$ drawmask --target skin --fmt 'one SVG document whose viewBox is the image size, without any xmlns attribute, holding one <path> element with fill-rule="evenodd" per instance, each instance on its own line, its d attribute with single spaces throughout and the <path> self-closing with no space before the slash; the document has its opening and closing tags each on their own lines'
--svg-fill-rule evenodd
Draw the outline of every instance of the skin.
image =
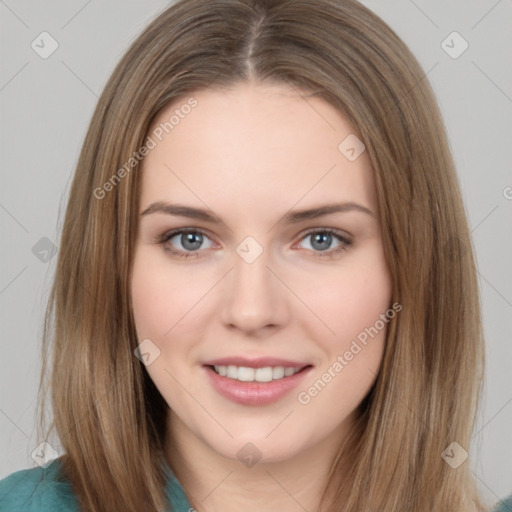
<svg viewBox="0 0 512 512">
<path fill-rule="evenodd" d="M 139 342 L 148 337 L 161 352 L 146 369 L 169 406 L 167 461 L 186 490 L 192 506 L 199 511 L 315 510 L 330 465 L 355 416 L 355 410 L 370 389 L 381 364 L 385 342 L 386 326 L 378 332 L 308 404 L 299 403 L 297 393 L 306 390 L 344 354 L 359 334 L 372 325 L 390 308 L 391 280 L 383 250 L 373 170 L 366 152 L 351 162 L 338 150 L 339 143 L 356 131 L 339 111 L 318 97 L 301 97 L 294 87 L 247 82 L 222 90 L 207 89 L 192 95 L 199 104 L 144 158 L 139 213 L 158 200 L 211 210 L 222 222 L 218 224 L 158 212 L 140 216 L 131 282 L 133 310 Z M 315 366 L 305 380 L 278 402 L 263 406 L 238 405 L 219 395 L 209 382 L 203 364 L 206 360 L 233 355 L 279 357 L 307 362 Z M 337 202 L 353 202 L 368 208 L 374 215 L 356 211 L 340 212 L 290 225 L 280 221 L 286 212 Z M 182 259 L 166 251 L 159 237 L 176 228 L 194 228 L 205 232 L 195 251 L 184 236 L 175 235 L 165 245 L 196 256 Z M 331 257 L 321 254 L 345 245 L 337 237 L 315 244 L 315 233 L 305 234 L 310 229 L 336 229 L 353 243 Z M 253 236 L 264 252 L 250 264 L 235 251 L 247 236 Z M 256 465 L 246 468 L 236 453 L 249 442 L 256 446 L 262 457 Z M 176 102 L 160 113 L 154 125 L 169 119 L 174 110 L 186 103 L 186 98 Z"/>
</svg>

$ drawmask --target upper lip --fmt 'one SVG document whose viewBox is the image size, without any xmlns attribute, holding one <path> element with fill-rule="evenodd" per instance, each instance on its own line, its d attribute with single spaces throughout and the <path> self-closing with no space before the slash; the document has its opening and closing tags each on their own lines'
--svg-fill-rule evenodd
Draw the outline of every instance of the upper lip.
<svg viewBox="0 0 512 512">
<path fill-rule="evenodd" d="M 241 367 L 257 368 L 268 367 L 276 367 L 280 366 L 284 367 L 303 368 L 310 365 L 310 363 L 306 363 L 278 358 L 272 357 L 260 357 L 252 359 L 249 359 L 245 357 L 234 356 L 232 357 L 226 357 L 207 361 L 203 364 L 211 366 L 227 366 L 231 365 Z"/>
</svg>

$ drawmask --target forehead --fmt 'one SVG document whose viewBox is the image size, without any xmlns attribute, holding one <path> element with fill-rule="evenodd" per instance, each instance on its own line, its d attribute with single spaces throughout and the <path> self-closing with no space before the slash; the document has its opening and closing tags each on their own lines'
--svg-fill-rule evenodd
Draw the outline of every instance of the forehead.
<svg viewBox="0 0 512 512">
<path fill-rule="evenodd" d="M 341 112 L 320 98 L 286 85 L 268 85 L 241 83 L 229 89 L 207 89 L 185 96 L 159 113 L 148 135 L 154 139 L 155 146 L 144 159 L 142 169 L 141 207 L 157 200 L 177 200 L 224 211 L 230 209 L 237 215 L 265 215 L 273 205 L 304 207 L 321 202 L 356 201 L 374 209 L 376 197 L 372 169 L 365 151 L 354 161 L 349 160 L 339 148 L 340 143 L 356 132 Z"/>
</svg>

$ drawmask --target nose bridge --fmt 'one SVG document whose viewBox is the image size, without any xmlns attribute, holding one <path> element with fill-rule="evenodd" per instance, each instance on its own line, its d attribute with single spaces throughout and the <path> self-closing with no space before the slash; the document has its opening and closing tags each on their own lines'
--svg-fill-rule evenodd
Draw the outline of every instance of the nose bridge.
<svg viewBox="0 0 512 512">
<path fill-rule="evenodd" d="M 224 312 L 224 322 L 235 325 L 244 330 L 253 330 L 270 325 L 277 325 L 284 321 L 284 311 L 285 289 L 273 273 L 268 267 L 272 267 L 271 252 L 252 237 L 247 237 L 236 247 L 236 251 L 233 257 L 233 269 L 230 273 Z"/>
</svg>

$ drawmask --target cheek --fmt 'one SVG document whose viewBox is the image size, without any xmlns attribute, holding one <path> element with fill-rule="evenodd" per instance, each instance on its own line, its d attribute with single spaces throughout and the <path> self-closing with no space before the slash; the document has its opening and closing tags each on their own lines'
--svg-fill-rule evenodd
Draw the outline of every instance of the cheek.
<svg viewBox="0 0 512 512">
<path fill-rule="evenodd" d="M 158 340 L 164 340 L 174 335 L 191 322 L 194 315 L 194 310 L 193 306 L 205 292 L 194 280 L 194 276 L 183 267 L 169 264 L 164 252 L 160 253 L 152 248 L 141 247 L 136 251 L 133 268 L 131 284 L 131 290 L 133 310 L 138 337 L 154 337 Z"/>
<path fill-rule="evenodd" d="M 390 302 L 392 293 L 391 278 L 382 251 L 378 246 L 376 249 L 349 261 L 335 272 L 329 273 L 317 280 L 315 287 L 308 290 L 312 308 L 323 321 L 324 327 L 320 326 L 323 337 L 328 348 L 342 350 L 355 338 L 369 328 L 375 325 L 391 306 Z M 378 325 L 382 331 L 381 321 Z"/>
<path fill-rule="evenodd" d="M 187 399 L 178 383 L 185 382 L 187 376 L 182 363 L 187 357 L 191 345 L 187 342 L 194 334 L 194 311 L 192 307 L 198 300 L 197 296 L 200 291 L 191 286 L 194 278 L 181 269 L 170 265 L 165 254 L 159 254 L 154 248 L 141 246 L 136 249 L 133 266 L 131 282 L 131 293 L 134 319 L 139 343 L 148 338 L 158 349 L 152 348 L 153 354 L 157 354 L 145 368 L 154 383 L 168 404 L 178 408 L 185 407 Z"/>
<path fill-rule="evenodd" d="M 132 287 L 131 287 L 133 310 L 138 337 L 154 337 L 157 333 L 161 335 L 171 326 L 167 324 L 171 321 L 167 317 L 172 309 L 173 304 L 168 302 L 172 298 L 172 293 L 166 293 L 165 281 L 165 277 L 160 274 L 158 268 L 152 265 L 140 263 L 142 258 L 135 260 L 132 278 Z"/>
<path fill-rule="evenodd" d="M 316 309 L 330 330 L 322 328 L 322 335 L 316 334 L 317 344 L 322 347 L 325 357 L 318 369 L 309 381 L 305 383 L 297 395 L 297 400 L 305 409 L 305 414 L 319 418 L 327 425 L 334 427 L 341 418 L 345 418 L 359 405 L 370 389 L 379 370 L 384 350 L 387 331 L 390 320 L 397 314 L 391 304 L 391 279 L 381 250 L 375 250 L 359 260 L 341 269 L 333 281 L 336 285 L 325 283 L 325 288 L 330 292 L 321 294 L 318 287 L 314 295 Z"/>
</svg>

